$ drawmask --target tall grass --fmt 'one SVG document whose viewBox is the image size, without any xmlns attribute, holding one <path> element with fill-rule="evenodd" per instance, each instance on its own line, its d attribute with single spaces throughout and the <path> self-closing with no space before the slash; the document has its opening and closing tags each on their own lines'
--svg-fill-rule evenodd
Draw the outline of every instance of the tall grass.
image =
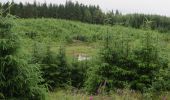
<svg viewBox="0 0 170 100">
<path fill-rule="evenodd" d="M 136 91 L 128 90 L 124 89 L 126 90 L 117 90 L 116 92 L 112 92 L 108 95 L 104 94 L 96 95 L 88 95 L 85 93 L 83 93 L 79 91 L 74 92 L 69 90 L 65 91 L 67 90 L 62 90 L 55 92 L 49 93 L 49 100 L 169 100 L 170 98 L 170 93 L 166 92 L 157 94 L 148 94 L 150 93 L 145 94 L 141 94 L 141 93 Z"/>
</svg>

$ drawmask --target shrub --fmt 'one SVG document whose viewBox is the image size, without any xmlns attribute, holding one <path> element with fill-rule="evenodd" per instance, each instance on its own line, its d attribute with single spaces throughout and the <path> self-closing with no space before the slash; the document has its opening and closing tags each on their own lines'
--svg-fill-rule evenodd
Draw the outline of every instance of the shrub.
<svg viewBox="0 0 170 100">
<path fill-rule="evenodd" d="M 43 59 L 45 56 L 46 51 L 46 47 L 44 46 L 45 45 L 39 42 L 35 41 L 32 47 L 33 48 L 32 53 L 32 57 L 30 63 L 35 64 L 42 64 Z"/>
<path fill-rule="evenodd" d="M 87 42 L 88 41 L 88 37 L 85 35 L 79 34 L 77 34 L 73 36 L 72 39 L 74 40 L 78 40 L 83 42 Z"/>
<path fill-rule="evenodd" d="M 26 33 L 25 34 L 25 35 L 32 39 L 34 39 L 39 35 L 35 32 L 28 32 Z"/>
</svg>

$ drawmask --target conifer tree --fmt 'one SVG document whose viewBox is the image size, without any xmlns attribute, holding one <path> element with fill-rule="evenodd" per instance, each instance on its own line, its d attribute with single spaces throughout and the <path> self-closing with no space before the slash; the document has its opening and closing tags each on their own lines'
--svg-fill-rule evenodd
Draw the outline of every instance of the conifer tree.
<svg viewBox="0 0 170 100">
<path fill-rule="evenodd" d="M 57 58 L 58 62 L 57 60 L 58 64 L 57 62 L 58 68 L 57 69 L 59 82 L 61 87 L 65 87 L 65 84 L 66 86 L 69 82 L 69 78 L 70 80 L 69 75 L 69 67 L 67 61 L 67 59 L 65 53 L 65 48 L 64 47 L 60 47 L 59 50 L 59 54 L 58 52 Z"/>
<path fill-rule="evenodd" d="M 137 76 L 136 81 L 133 82 L 132 87 L 134 89 L 141 90 L 139 91 L 145 92 L 150 88 L 152 87 L 153 81 L 154 83 L 157 79 L 160 73 L 159 74 L 160 70 L 161 69 L 168 66 L 168 64 L 165 59 L 163 59 L 160 55 L 157 47 L 158 46 L 153 43 L 155 42 L 151 32 L 149 31 L 150 27 L 150 23 L 147 22 L 145 26 L 147 27 L 144 29 L 148 30 L 146 31 L 144 41 L 142 47 L 138 50 L 135 51 L 136 61 L 137 59 L 138 65 L 138 66 L 136 70 Z"/>
<path fill-rule="evenodd" d="M 121 39 L 123 40 L 117 42 L 115 41 L 113 42 L 108 33 L 104 39 L 104 45 L 99 54 L 99 59 L 100 59 L 98 63 L 97 64 L 96 62 L 97 66 L 94 66 L 89 70 L 88 75 L 89 76 L 86 82 L 86 87 L 88 92 L 93 93 L 94 93 L 99 90 L 104 92 L 117 89 L 118 88 L 123 89 L 121 88 L 126 88 L 136 77 L 136 73 L 134 72 L 135 68 L 136 70 L 137 64 L 130 55 L 130 53 L 128 45 L 124 45 L 124 39 Z M 116 44 L 119 43 L 119 45 L 113 45 L 111 44 Z"/>
<path fill-rule="evenodd" d="M 60 53 L 56 54 L 55 53 L 51 51 L 51 47 L 49 46 L 48 46 L 46 55 L 43 60 L 42 63 L 43 78 L 46 80 L 44 82 L 49 85 L 48 86 L 51 91 L 55 90 L 55 88 L 63 88 L 67 85 L 68 85 L 70 77 L 69 76 L 69 70 L 68 65 L 66 59 L 65 52 L 64 48 L 60 47 L 59 52 Z"/>
<path fill-rule="evenodd" d="M 90 67 L 88 72 L 87 79 L 86 84 L 85 82 L 86 90 L 90 93 L 98 93 L 96 94 L 103 92 L 105 92 L 111 90 L 112 84 L 114 79 L 113 78 L 113 73 L 115 66 L 115 62 L 117 61 L 117 57 L 118 57 L 116 52 L 113 51 L 112 47 L 111 43 L 112 45 L 111 39 L 108 33 L 107 31 L 107 34 L 105 38 L 104 39 L 104 44 L 101 50 L 100 49 L 99 58 L 100 59 L 99 62 L 97 61 L 96 65 L 92 67 Z"/>
<path fill-rule="evenodd" d="M 44 82 L 45 83 L 48 85 L 49 89 L 53 91 L 59 84 L 56 83 L 58 83 L 58 79 L 57 76 L 58 78 L 57 67 L 58 67 L 57 62 L 56 55 L 51 51 L 51 47 L 49 45 L 47 48 L 47 52 L 45 57 L 43 59 L 41 67 L 42 65 L 42 67 Z"/>
<path fill-rule="evenodd" d="M 27 61 L 17 55 L 20 53 L 19 49 L 21 46 L 19 39 L 17 35 L 11 32 L 12 24 L 12 19 L 7 16 L 8 17 L 0 17 L 0 95 L 0 99 L 9 99 L 13 98 L 20 99 L 18 98 L 33 100 L 40 100 L 45 99 L 45 89 L 43 85 L 39 85 L 39 82 L 40 84 L 42 80 L 41 75 L 39 68 L 35 65 L 29 65 Z"/>
</svg>

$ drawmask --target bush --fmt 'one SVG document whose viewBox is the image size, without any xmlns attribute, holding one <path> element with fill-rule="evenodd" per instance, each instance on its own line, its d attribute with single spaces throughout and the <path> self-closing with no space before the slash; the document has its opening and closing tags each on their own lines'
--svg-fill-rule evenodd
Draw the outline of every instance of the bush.
<svg viewBox="0 0 170 100">
<path fill-rule="evenodd" d="M 35 32 L 28 32 L 26 33 L 25 34 L 25 35 L 32 39 L 34 39 L 39 35 Z"/>
<path fill-rule="evenodd" d="M 32 48 L 33 48 L 32 53 L 32 57 L 30 63 L 35 64 L 41 64 L 43 60 L 44 56 L 45 58 L 46 48 L 43 43 L 42 43 L 35 41 Z"/>
<path fill-rule="evenodd" d="M 77 34 L 73 36 L 72 39 L 74 40 L 78 40 L 83 42 L 87 42 L 88 41 L 88 37 L 85 35 L 79 34 Z"/>
</svg>

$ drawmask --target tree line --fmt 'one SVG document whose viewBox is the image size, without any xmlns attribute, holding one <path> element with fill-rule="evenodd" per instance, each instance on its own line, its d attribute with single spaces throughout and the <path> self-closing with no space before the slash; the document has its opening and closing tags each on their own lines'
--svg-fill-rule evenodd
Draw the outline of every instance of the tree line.
<svg viewBox="0 0 170 100">
<path fill-rule="evenodd" d="M 106 13 L 102 11 L 100 7 L 98 6 L 92 5 L 86 6 L 88 5 L 81 4 L 77 2 L 75 3 L 71 1 L 68 1 L 64 4 L 54 4 L 40 3 L 34 2 L 33 4 L 27 3 L 24 4 L 21 2 L 18 4 L 14 2 L 10 3 L 11 2 L 4 3 L 0 3 L 0 8 L 5 9 L 9 7 L 9 5 L 12 5 L 10 9 L 4 13 L 4 17 L 9 12 L 13 15 L 15 15 L 21 18 L 55 18 L 64 19 L 73 20 L 90 23 L 95 24 L 106 24 L 106 20 L 107 19 L 109 19 L 109 22 L 107 24 L 116 25 L 121 25 L 136 28 L 142 28 L 144 25 L 146 19 L 153 21 L 153 22 L 151 25 L 151 29 L 160 31 L 161 32 L 169 32 L 170 28 L 170 18 L 165 16 L 153 15 L 137 14 L 129 14 L 125 15 L 121 14 L 118 10 L 114 11 L 113 10 Z"/>
</svg>

